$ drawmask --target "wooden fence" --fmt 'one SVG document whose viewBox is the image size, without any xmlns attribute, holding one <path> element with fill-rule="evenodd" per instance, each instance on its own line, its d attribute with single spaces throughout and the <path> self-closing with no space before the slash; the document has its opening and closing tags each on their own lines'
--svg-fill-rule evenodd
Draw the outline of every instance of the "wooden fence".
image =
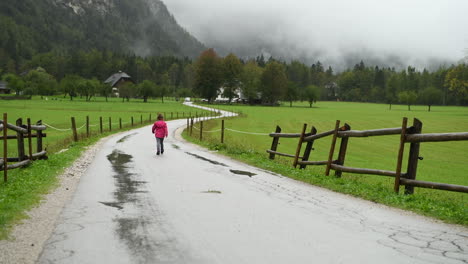
<svg viewBox="0 0 468 264">
<path fill-rule="evenodd" d="M 42 122 L 38 121 L 35 125 L 31 125 L 30 119 L 28 119 L 27 124 L 23 124 L 22 119 L 18 119 L 15 125 L 8 123 L 8 117 L 5 112 L 1 121 L 0 119 L 0 132 L 4 131 L 0 137 L 3 142 L 3 157 L 0 157 L 0 171 L 4 171 L 4 181 L 7 182 L 8 178 L 8 170 L 14 169 L 26 166 L 36 159 L 47 159 L 47 152 L 43 148 L 43 140 L 47 135 L 43 132 L 49 127 L 56 130 L 66 132 L 71 132 L 71 137 L 76 143 L 80 139 L 91 137 L 91 126 L 97 126 L 102 135 L 106 130 L 110 132 L 118 129 L 113 127 L 112 117 L 108 117 L 106 123 L 103 117 L 99 117 L 99 124 L 91 125 L 89 116 L 86 116 L 84 123 L 79 129 L 75 117 L 71 117 L 71 123 L 69 128 L 59 129 Z M 184 112 L 165 112 L 160 114 L 163 114 L 166 120 L 189 117 L 190 118 L 202 118 L 218 114 L 213 112 L 208 113 L 204 112 L 200 113 Z M 135 126 L 139 124 L 141 125 L 147 122 L 154 122 L 152 114 L 148 114 L 148 120 L 140 114 L 139 122 L 132 116 L 126 126 Z M 8 140 L 17 139 L 18 151 L 18 157 L 8 157 Z M 32 138 L 36 138 L 37 152 L 33 154 L 32 147 Z M 125 123 L 122 122 L 122 118 L 119 118 L 117 125 L 119 130 L 125 127 Z M 29 147 L 29 153 L 25 153 L 25 143 L 26 139 Z M 8 135 L 8 130 L 16 131 L 16 135 Z M 80 134 L 78 133 L 81 128 L 84 128 L 86 132 Z M 35 135 L 31 131 L 36 131 Z"/>
<path fill-rule="evenodd" d="M 293 158 L 293 167 L 299 165 L 302 170 L 308 165 L 322 165 L 326 166 L 325 175 L 329 175 L 331 170 L 335 170 L 335 177 L 341 177 L 342 172 L 383 176 L 391 177 L 395 177 L 394 191 L 398 193 L 401 185 L 405 185 L 405 194 L 414 194 L 414 187 L 435 189 L 468 193 L 468 186 L 457 185 L 423 181 L 416 180 L 418 161 L 422 159 L 419 155 L 420 144 L 424 142 L 440 142 L 468 140 L 468 132 L 456 133 L 444 133 L 422 134 L 422 123 L 419 119 L 414 119 L 412 127 L 408 127 L 407 122 L 407 118 L 403 118 L 402 127 L 360 131 L 352 130 L 348 124 L 340 125 L 340 120 L 336 121 L 334 129 L 317 134 L 317 130 L 314 126 L 309 133 L 305 133 L 308 125 L 304 124 L 301 133 L 293 134 L 281 133 L 281 128 L 277 125 L 275 133 L 269 133 L 273 139 L 271 149 L 267 150 L 270 155 L 270 159 L 274 159 L 276 155 Z M 349 139 L 353 137 L 363 137 L 386 136 L 389 135 L 400 135 L 399 150 L 397 156 L 397 166 L 395 171 L 382 170 L 365 168 L 355 168 L 345 166 L 345 161 Z M 328 158 L 327 160 L 317 161 L 309 161 L 310 155 L 315 141 L 329 136 L 332 137 Z M 289 154 L 278 152 L 277 150 L 280 138 L 298 138 L 299 140 L 295 154 Z M 410 143 L 408 161 L 408 166 L 406 172 L 402 171 L 403 156 L 405 148 L 405 143 Z M 333 160 L 337 140 L 341 138 L 337 160 Z M 302 156 L 300 154 L 303 143 L 307 143 Z"/>
<path fill-rule="evenodd" d="M 81 138 L 87 138 L 91 136 L 91 127 L 98 127 L 99 134 L 103 134 L 105 132 L 110 132 L 118 130 L 127 127 L 133 127 L 137 125 L 141 125 L 154 122 L 157 115 L 153 116 L 150 112 L 146 118 L 142 115 L 139 116 L 139 120 L 133 116 L 130 117 L 129 122 L 123 122 L 122 118 L 118 118 L 118 122 L 113 122 L 111 117 L 104 118 L 100 115 L 98 124 L 91 125 L 89 116 L 87 116 L 82 126 L 78 128 L 77 125 L 76 118 L 71 116 L 70 120 L 70 128 L 63 129 L 59 129 L 55 128 L 53 129 L 64 131 L 70 131 L 73 141 L 77 142 Z M 213 116 L 217 114 L 216 112 L 212 112 L 208 113 L 204 112 L 200 113 L 196 112 L 195 113 L 189 112 L 162 112 L 163 116 L 164 116 L 166 121 L 182 118 L 188 117 L 190 119 L 196 118 L 201 120 L 201 118 L 205 118 L 209 116 Z M 79 130 L 83 128 L 86 132 L 80 134 Z"/>
<path fill-rule="evenodd" d="M 42 139 L 47 135 L 42 131 L 46 131 L 46 126 L 42 125 L 42 121 L 38 121 L 34 126 L 28 117 L 27 124 L 23 124 L 23 120 L 21 118 L 16 120 L 16 125 L 8 123 L 8 117 L 5 112 L 3 115 L 3 120 L 0 120 L 0 131 L 4 131 L 2 137 L 0 138 L 3 142 L 3 156 L 0 160 L 0 171 L 4 171 L 4 182 L 8 182 L 8 170 L 14 169 L 26 166 L 36 159 L 47 159 L 47 152 L 43 148 Z M 8 140 L 10 140 L 13 139 L 17 141 L 18 157 L 8 157 Z M 36 153 L 33 153 L 32 138 L 36 138 Z M 16 135 L 8 135 L 8 130 L 16 131 Z M 28 153 L 26 153 L 25 140 L 28 145 Z M 36 131 L 35 135 L 32 131 Z M 8 163 L 12 162 L 12 164 Z"/>
</svg>

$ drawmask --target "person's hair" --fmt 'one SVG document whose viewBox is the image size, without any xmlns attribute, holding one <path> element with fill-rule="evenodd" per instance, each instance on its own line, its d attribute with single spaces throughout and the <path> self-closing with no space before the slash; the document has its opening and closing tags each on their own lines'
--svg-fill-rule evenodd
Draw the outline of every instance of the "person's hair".
<svg viewBox="0 0 468 264">
<path fill-rule="evenodd" d="M 164 118 L 162 114 L 158 114 L 157 119 L 159 120 L 163 120 Z"/>
</svg>

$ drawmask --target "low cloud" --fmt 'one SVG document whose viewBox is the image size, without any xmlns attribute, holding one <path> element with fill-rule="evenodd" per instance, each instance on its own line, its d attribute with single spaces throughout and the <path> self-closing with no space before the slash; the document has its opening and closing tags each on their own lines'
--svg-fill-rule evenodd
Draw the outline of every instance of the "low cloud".
<svg viewBox="0 0 468 264">
<path fill-rule="evenodd" d="M 362 58 L 369 64 L 378 64 L 387 66 L 404 67 L 409 64 L 424 67 L 430 64 L 452 63 L 460 60 L 465 56 L 468 45 L 468 33 L 465 29 L 468 24 L 468 1 L 460 0 L 432 1 L 414 0 L 410 1 L 404 0 L 387 1 L 361 0 L 348 1 L 342 0 L 314 1 L 306 0 L 271 1 L 261 0 L 199 0 L 195 1 L 185 0 L 166 0 L 164 1 L 179 23 L 207 46 L 216 48 L 222 55 L 232 52 L 244 57 L 253 57 L 263 52 L 287 60 L 296 59 L 309 63 L 319 60 L 338 68 L 359 62 Z"/>
</svg>

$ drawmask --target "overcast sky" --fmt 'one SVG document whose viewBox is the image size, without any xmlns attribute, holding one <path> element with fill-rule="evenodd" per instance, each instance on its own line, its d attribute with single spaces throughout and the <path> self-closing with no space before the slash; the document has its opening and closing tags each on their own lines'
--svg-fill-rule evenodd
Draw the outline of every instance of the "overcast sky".
<svg viewBox="0 0 468 264">
<path fill-rule="evenodd" d="M 163 0 L 180 25 L 186 29 L 209 47 L 222 47 L 243 56 L 255 50 L 271 53 L 276 57 L 286 57 L 308 61 L 320 60 L 332 64 L 340 63 L 346 60 L 377 58 L 381 60 L 392 60 L 419 65 L 435 60 L 458 61 L 467 55 L 468 41 L 468 0 L 319 0 Z"/>
</svg>

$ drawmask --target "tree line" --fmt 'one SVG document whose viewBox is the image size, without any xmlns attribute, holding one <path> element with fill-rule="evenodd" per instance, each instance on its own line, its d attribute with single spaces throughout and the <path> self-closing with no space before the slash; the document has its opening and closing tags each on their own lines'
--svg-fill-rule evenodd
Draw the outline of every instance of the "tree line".
<svg viewBox="0 0 468 264">
<path fill-rule="evenodd" d="M 441 67 L 437 71 L 419 70 L 410 66 L 403 70 L 366 65 L 362 60 L 352 68 L 336 73 L 331 66 L 326 69 L 320 61 L 309 66 L 296 60 L 285 62 L 271 57 L 266 59 L 261 55 L 251 60 L 242 60 L 232 53 L 222 58 L 211 48 L 202 52 L 196 60 L 171 56 L 155 56 L 143 57 L 100 50 L 64 52 L 55 51 L 37 54 L 16 68 L 0 67 L 0 75 L 17 94 L 34 95 L 47 95 L 62 94 L 72 99 L 78 95 L 90 100 L 95 94 L 107 97 L 112 95 L 111 87 L 102 83 L 111 75 L 121 70 L 129 74 L 135 82 L 120 88 L 119 95 L 125 100 L 136 97 L 146 100 L 151 97 L 159 97 L 170 96 L 179 97 L 198 96 L 212 102 L 220 93 L 229 103 L 240 96 L 244 103 L 274 105 L 281 101 L 286 101 L 292 106 L 293 102 L 299 100 L 309 102 L 310 106 L 317 100 L 330 100 L 387 103 L 390 105 L 400 103 L 410 106 L 414 104 L 433 105 L 468 105 L 468 66 L 464 64 Z"/>
</svg>

